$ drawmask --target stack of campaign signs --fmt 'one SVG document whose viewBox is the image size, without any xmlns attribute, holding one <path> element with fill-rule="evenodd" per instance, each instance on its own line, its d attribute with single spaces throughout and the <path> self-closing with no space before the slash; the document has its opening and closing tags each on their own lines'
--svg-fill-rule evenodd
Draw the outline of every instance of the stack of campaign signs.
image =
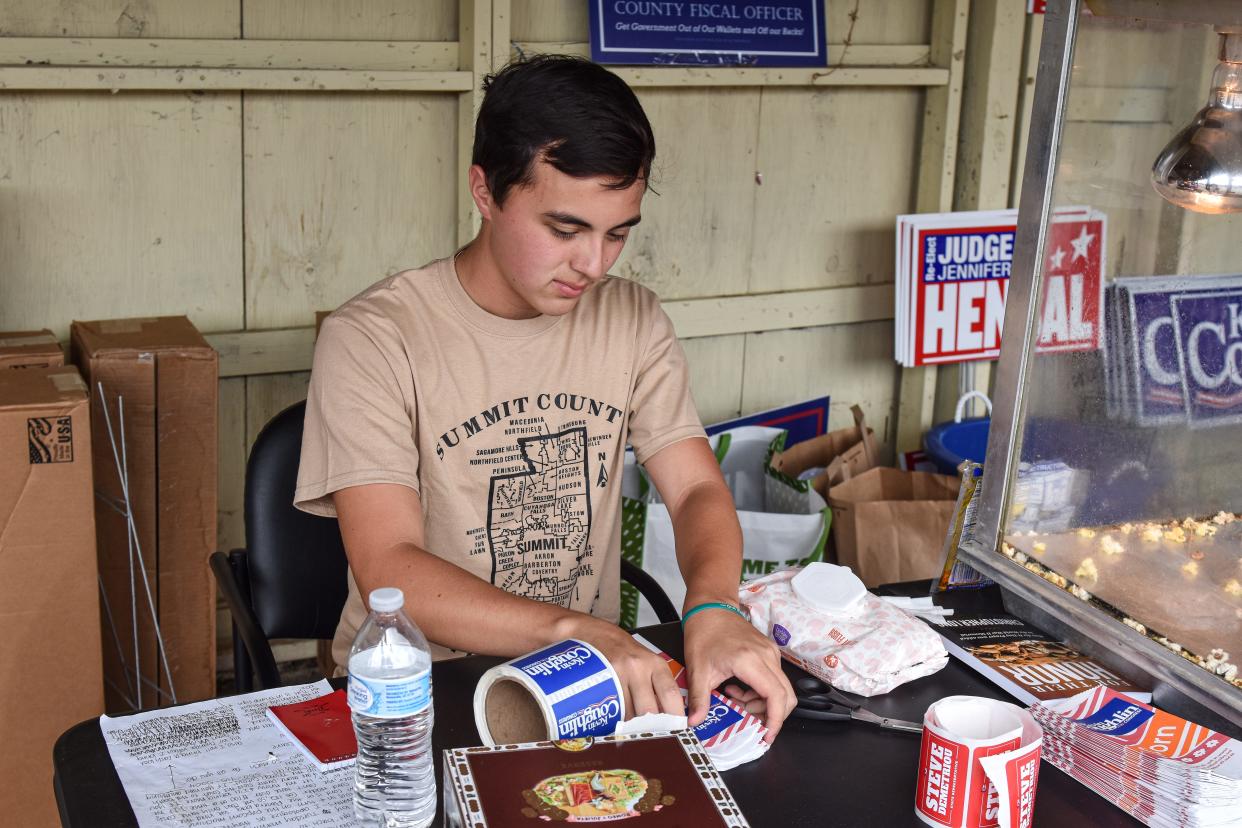
<svg viewBox="0 0 1242 828">
<path fill-rule="evenodd" d="M 1146 425 L 1179 422 L 1195 428 L 1242 422 L 1242 276 L 1166 276 L 1116 279 L 1105 291 L 1108 320 L 1107 401 L 1110 416 Z"/>
<path fill-rule="evenodd" d="M 896 266 L 895 350 L 897 361 L 908 367 L 993 359 L 999 357 L 1005 300 L 1012 268 L 1018 211 L 1006 210 L 898 216 Z M 1103 344 L 1102 272 L 1104 267 L 1106 222 L 1104 215 L 1087 207 L 1058 209 L 1050 226 L 1037 348 L 1039 352 L 1097 351 Z"/>
<path fill-rule="evenodd" d="M 1149 826 L 1237 826 L 1242 812 L 1242 744 L 1224 735 L 1132 699 L 1102 685 L 1069 698 L 1035 704 L 1029 710 L 1044 730 L 1043 758 Z"/>
</svg>

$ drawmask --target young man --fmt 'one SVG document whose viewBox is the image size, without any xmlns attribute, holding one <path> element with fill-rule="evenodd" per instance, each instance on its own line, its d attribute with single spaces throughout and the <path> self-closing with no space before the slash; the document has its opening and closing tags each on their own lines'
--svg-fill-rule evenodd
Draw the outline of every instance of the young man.
<svg viewBox="0 0 1242 828">
<path fill-rule="evenodd" d="M 543 56 L 511 65 L 489 80 L 477 124 L 468 188 L 483 218 L 478 236 L 453 257 L 384 279 L 344 305 L 325 321 L 316 346 L 295 504 L 309 512 L 337 516 L 350 563 L 349 597 L 332 648 L 339 666 L 367 612 L 361 598 L 380 585 L 402 588 L 409 612 L 442 657 L 456 651 L 512 657 L 570 637 L 588 641 L 607 656 L 623 680 L 630 713 L 682 712 L 681 699 L 664 663 L 619 628 L 620 490 L 625 445 L 630 442 L 670 510 L 687 591 L 683 614 L 708 603 L 685 620 L 692 725 L 706 716 L 711 688 L 735 676 L 750 687 L 727 690 L 766 720 L 773 738 L 795 702 L 774 646 L 735 612 L 741 562 L 741 535 L 735 510 L 690 398 L 685 357 L 654 293 L 632 282 L 607 275 L 639 218 L 654 155 L 654 135 L 636 97 L 619 78 L 587 60 Z"/>
</svg>

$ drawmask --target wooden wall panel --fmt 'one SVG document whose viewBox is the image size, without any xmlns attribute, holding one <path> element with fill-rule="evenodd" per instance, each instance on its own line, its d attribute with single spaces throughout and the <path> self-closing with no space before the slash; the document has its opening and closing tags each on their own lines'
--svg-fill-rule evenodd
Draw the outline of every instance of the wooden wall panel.
<svg viewBox="0 0 1242 828">
<path fill-rule="evenodd" d="M 757 187 L 749 291 L 754 292 L 886 282 L 893 279 L 893 239 L 895 215 L 914 210 L 917 151 L 924 94 L 917 90 L 875 88 L 818 90 L 766 88 L 763 93 L 757 170 L 763 174 L 763 185 Z"/>
<path fill-rule="evenodd" d="M 665 300 L 703 296 L 741 294 L 747 292 L 754 220 L 755 160 L 760 91 L 756 89 L 736 89 L 725 92 L 709 90 L 645 90 L 640 97 L 656 136 L 657 154 L 653 183 L 659 194 L 647 193 L 643 203 L 643 220 L 613 272 L 647 284 Z"/>
<path fill-rule="evenodd" d="M 231 38 L 239 36 L 239 0 L 58 0 L 5 0 L 0 6 L 0 36 L 60 37 Z"/>
<path fill-rule="evenodd" d="M 907 44 L 928 43 L 931 36 L 931 0 L 828 0 L 826 20 L 827 38 L 830 43 L 842 43 L 851 32 L 851 14 L 857 14 L 852 26 L 852 42 L 862 44 Z"/>
<path fill-rule="evenodd" d="M 512 0 L 511 36 L 514 41 L 565 42 L 582 42 L 587 40 L 588 30 L 588 3 L 596 0 Z"/>
<path fill-rule="evenodd" d="M 389 274 L 452 253 L 455 248 L 456 196 L 456 102 L 451 95 L 336 94 L 319 96 L 247 94 L 245 118 L 246 284 L 247 328 L 265 328 L 309 325 L 316 310 L 331 310 L 367 286 Z"/>
<path fill-rule="evenodd" d="M 852 426 L 851 405 L 860 404 L 881 443 L 884 456 L 891 460 L 896 421 L 896 397 L 898 369 L 892 357 L 893 324 L 887 321 L 822 327 L 746 335 L 745 376 L 742 392 L 742 411 L 748 413 L 826 394 L 832 395 L 829 428 Z"/>
<path fill-rule="evenodd" d="M 457 39 L 458 13 L 458 0 L 367 0 L 363 2 L 342 2 L 338 0 L 253 0 L 242 3 L 244 37 L 266 39 L 385 40 L 411 40 L 448 41 Z"/>
<path fill-rule="evenodd" d="M 240 131 L 238 127 L 238 94 L 200 94 L 90 93 L 69 95 L 0 93 L 0 330 L 47 326 L 66 339 L 70 320 L 186 313 L 204 331 L 242 327 Z"/>
<path fill-rule="evenodd" d="M 218 410 L 218 493 L 217 548 L 224 551 L 245 546 L 243 497 L 245 469 L 249 446 L 246 427 L 246 390 L 247 378 L 230 378 L 219 381 Z"/>
<path fill-rule="evenodd" d="M 246 378 L 246 446 L 252 445 L 262 428 L 277 414 L 289 406 L 306 398 L 310 372 L 299 372 L 295 373 Z"/>
<path fill-rule="evenodd" d="M 709 424 L 737 417 L 741 412 L 741 394 L 746 335 L 730 335 L 689 339 L 682 342 L 690 370 L 692 391 L 702 423 Z"/>
</svg>

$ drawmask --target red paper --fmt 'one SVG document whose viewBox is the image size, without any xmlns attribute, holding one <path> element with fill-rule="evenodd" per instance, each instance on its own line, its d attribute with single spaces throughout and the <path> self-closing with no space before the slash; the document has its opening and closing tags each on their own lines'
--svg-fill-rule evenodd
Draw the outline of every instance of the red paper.
<svg viewBox="0 0 1242 828">
<path fill-rule="evenodd" d="M 297 703 L 273 706 L 268 709 L 268 715 L 302 751 L 306 755 L 322 767 L 353 759 L 357 752 L 357 744 L 351 719 L 351 712 L 347 703 L 345 690 L 341 689 L 321 697 Z"/>
</svg>

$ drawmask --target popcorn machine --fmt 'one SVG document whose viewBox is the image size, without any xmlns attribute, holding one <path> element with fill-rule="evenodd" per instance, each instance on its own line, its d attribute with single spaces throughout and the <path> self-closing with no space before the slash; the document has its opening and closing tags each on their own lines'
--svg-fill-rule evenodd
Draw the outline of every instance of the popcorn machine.
<svg viewBox="0 0 1242 828">
<path fill-rule="evenodd" d="M 973 529 L 964 535 L 958 559 L 999 583 L 1010 609 L 1155 690 L 1155 704 L 1208 723 L 1242 726 L 1242 4 L 1232 0 L 1064 0 L 1048 4 L 1040 50 L 1018 225 L 987 455 Z"/>
</svg>

